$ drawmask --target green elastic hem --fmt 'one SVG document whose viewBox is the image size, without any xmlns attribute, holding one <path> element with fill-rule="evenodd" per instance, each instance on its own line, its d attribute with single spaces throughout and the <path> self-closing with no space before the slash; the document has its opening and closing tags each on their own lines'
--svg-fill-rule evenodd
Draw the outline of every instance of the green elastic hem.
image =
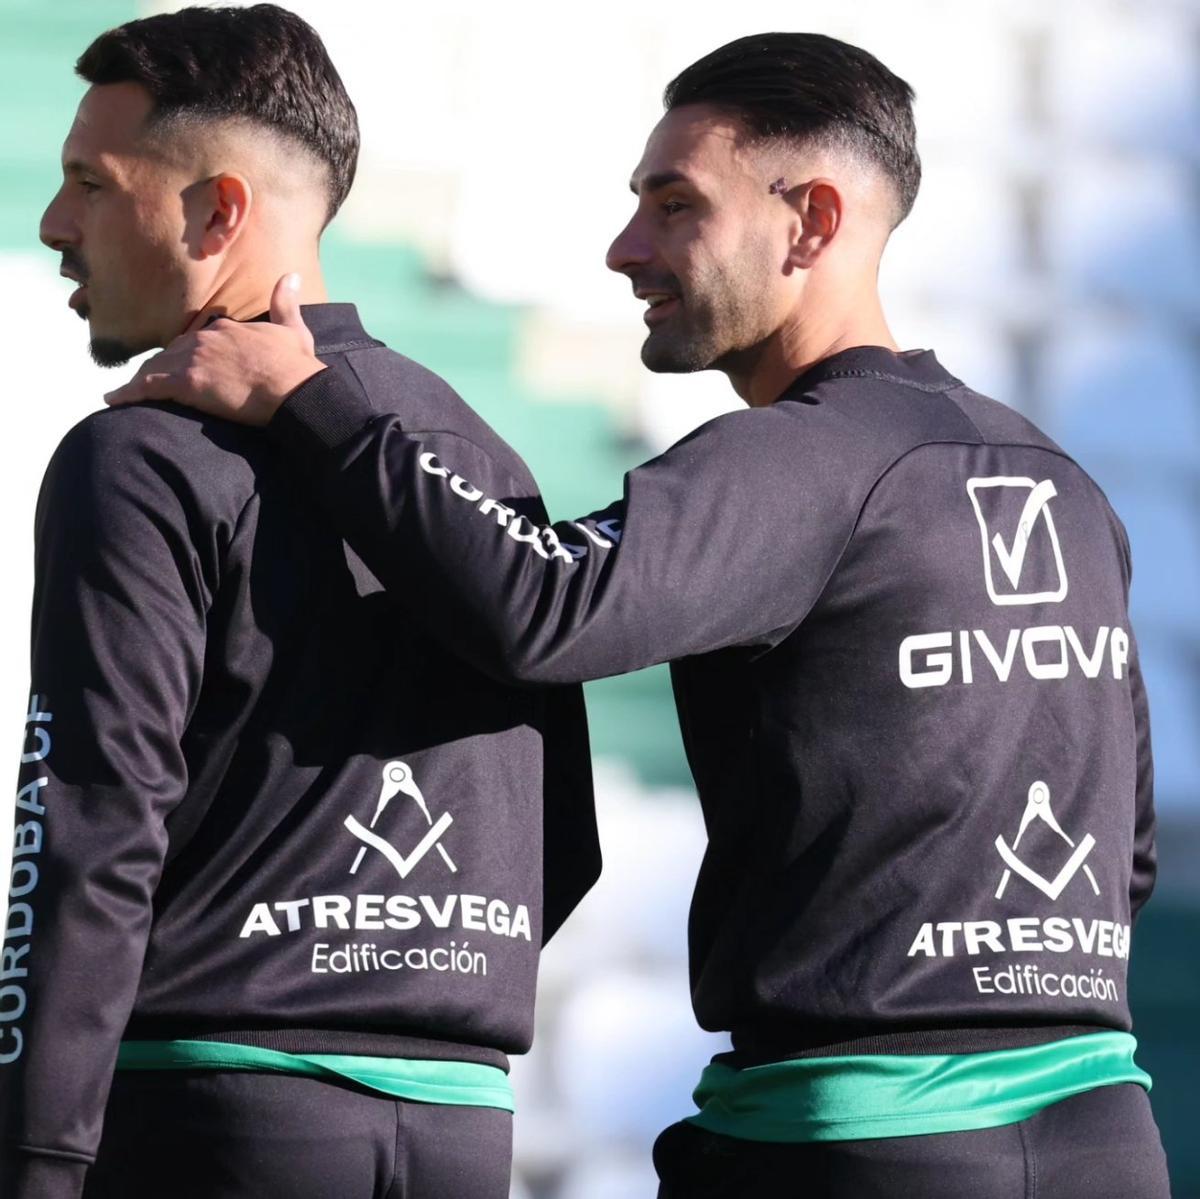
<svg viewBox="0 0 1200 1199">
<path fill-rule="evenodd" d="M 493 1107 L 512 1112 L 516 1109 L 509 1077 L 497 1067 L 467 1062 L 323 1054 L 292 1054 L 245 1045 L 202 1041 L 177 1040 L 173 1041 L 126 1041 L 120 1045 L 116 1068 L 127 1070 L 168 1070 L 197 1069 L 245 1071 L 290 1074 L 339 1083 L 349 1080 L 386 1095 L 423 1102 L 464 1106 Z"/>
<path fill-rule="evenodd" d="M 709 1131 L 746 1140 L 788 1143 L 885 1138 L 981 1129 L 1017 1122 L 1064 1098 L 1106 1085 L 1131 1082 L 1150 1090 L 1151 1078 L 1132 1062 L 1136 1041 L 1128 1033 L 1106 1032 L 1002 1051 L 954 1055 L 866 1055 L 803 1059 L 737 1070 L 714 1062 L 705 1069 L 693 1097 L 700 1111 L 688 1121 Z"/>
</svg>

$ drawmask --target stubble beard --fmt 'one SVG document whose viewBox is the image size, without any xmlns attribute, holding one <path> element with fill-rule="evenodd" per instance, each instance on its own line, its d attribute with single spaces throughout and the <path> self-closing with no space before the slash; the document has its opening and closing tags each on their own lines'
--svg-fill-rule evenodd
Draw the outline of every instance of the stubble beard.
<svg viewBox="0 0 1200 1199">
<path fill-rule="evenodd" d="M 657 373 L 691 373 L 707 369 L 721 353 L 722 325 L 720 306 L 706 301 L 706 297 L 727 295 L 723 281 L 718 279 L 714 288 L 703 287 L 705 280 L 698 280 L 699 286 L 689 287 L 685 297 L 681 288 L 676 313 L 662 325 L 650 331 L 641 349 L 641 361 L 651 371 Z"/>
<path fill-rule="evenodd" d="M 641 348 L 641 358 L 644 365 L 654 373 L 690 373 L 719 368 L 723 362 L 748 350 L 761 336 L 762 316 L 750 291 L 743 295 L 735 279 L 723 279 L 709 293 L 710 303 L 696 303 L 689 309 L 680 308 L 669 324 L 651 331 Z"/>
<path fill-rule="evenodd" d="M 666 330 L 650 332 L 641 348 L 641 361 L 651 371 L 657 373 L 691 373 L 705 369 L 712 357 L 708 339 L 684 329 L 673 334 Z"/>
<path fill-rule="evenodd" d="M 775 317 L 770 298 L 769 279 L 775 268 L 771 240 L 765 231 L 756 235 L 752 230 L 735 252 L 697 267 L 685 286 L 680 286 L 679 310 L 646 338 L 640 354 L 645 367 L 657 373 L 690 373 L 712 369 L 723 370 L 749 356 L 754 357 L 757 346 L 771 334 Z"/>
</svg>

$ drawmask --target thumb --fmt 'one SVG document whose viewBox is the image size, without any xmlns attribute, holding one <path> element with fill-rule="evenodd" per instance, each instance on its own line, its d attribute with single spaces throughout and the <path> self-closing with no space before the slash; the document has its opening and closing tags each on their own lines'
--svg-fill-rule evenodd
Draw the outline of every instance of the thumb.
<svg viewBox="0 0 1200 1199">
<path fill-rule="evenodd" d="M 307 334 L 308 330 L 301 316 L 299 298 L 301 276 L 293 272 L 280 278 L 273 291 L 270 304 L 270 317 L 273 324 L 283 325 Z"/>
</svg>

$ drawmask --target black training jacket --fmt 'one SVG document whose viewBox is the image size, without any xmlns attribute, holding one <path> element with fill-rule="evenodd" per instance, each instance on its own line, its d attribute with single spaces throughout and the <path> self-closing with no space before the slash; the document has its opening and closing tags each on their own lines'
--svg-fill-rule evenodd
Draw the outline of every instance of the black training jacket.
<svg viewBox="0 0 1200 1199">
<path fill-rule="evenodd" d="M 0 975 L 0 1191 L 6 1197 L 76 1195 L 96 1146 L 119 1041 L 207 1037 L 286 1051 L 451 1059 L 499 1064 L 530 1045 L 538 949 L 597 877 L 599 862 L 581 689 L 530 690 L 496 681 L 463 662 L 412 620 L 402 600 L 431 586 L 424 561 L 389 565 L 389 596 L 311 503 L 315 481 L 294 474 L 264 435 L 162 404 L 99 412 L 68 433 L 49 466 L 38 505 L 30 704 L 18 785 L 13 876 Z M 403 399 L 404 411 L 482 448 L 515 510 L 536 521 L 545 513 L 523 462 L 437 377 L 368 337 L 349 304 L 303 309 L 325 362 L 353 360 L 381 412 Z M 543 902 L 543 809 L 547 870 Z"/>
<path fill-rule="evenodd" d="M 694 1007 L 704 1028 L 732 1031 L 736 1063 L 840 1052 L 956 1052 L 1033 1043 L 1079 1032 L 1130 1027 L 1126 985 L 1130 921 L 1150 892 L 1154 873 L 1152 786 L 1146 702 L 1127 611 L 1130 565 L 1126 534 L 1097 485 L 1029 421 L 950 377 L 931 354 L 866 347 L 843 351 L 805 371 L 773 406 L 718 417 L 626 477 L 624 499 L 586 518 L 538 527 L 520 514 L 492 451 L 399 394 L 390 413 L 377 409 L 378 381 L 351 356 L 295 391 L 271 424 L 348 538 L 389 589 L 404 591 L 418 614 L 496 678 L 562 684 L 670 661 L 683 734 L 710 838 L 689 918 Z M 429 584 L 418 594 L 405 584 L 417 569 Z"/>
</svg>

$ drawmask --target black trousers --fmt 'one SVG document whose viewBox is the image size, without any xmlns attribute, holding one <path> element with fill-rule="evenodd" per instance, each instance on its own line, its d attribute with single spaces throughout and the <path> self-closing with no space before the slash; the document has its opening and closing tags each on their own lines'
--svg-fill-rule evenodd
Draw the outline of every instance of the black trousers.
<svg viewBox="0 0 1200 1199">
<path fill-rule="evenodd" d="M 870 1140 L 789 1145 L 750 1142 L 712 1134 L 682 1122 L 662 1132 L 653 1151 L 660 1182 L 659 1199 L 1170 1199 L 1165 1156 L 1145 1091 L 1132 1083 L 1097 1089 L 1056 1103 L 1020 1123 L 984 1130 Z"/>
<path fill-rule="evenodd" d="M 122 1072 L 114 1080 L 97 1161 L 88 1173 L 84 1199 L 507 1199 L 510 1191 L 512 1115 L 499 1109 L 413 1103 L 298 1076 L 214 1071 Z"/>
</svg>

